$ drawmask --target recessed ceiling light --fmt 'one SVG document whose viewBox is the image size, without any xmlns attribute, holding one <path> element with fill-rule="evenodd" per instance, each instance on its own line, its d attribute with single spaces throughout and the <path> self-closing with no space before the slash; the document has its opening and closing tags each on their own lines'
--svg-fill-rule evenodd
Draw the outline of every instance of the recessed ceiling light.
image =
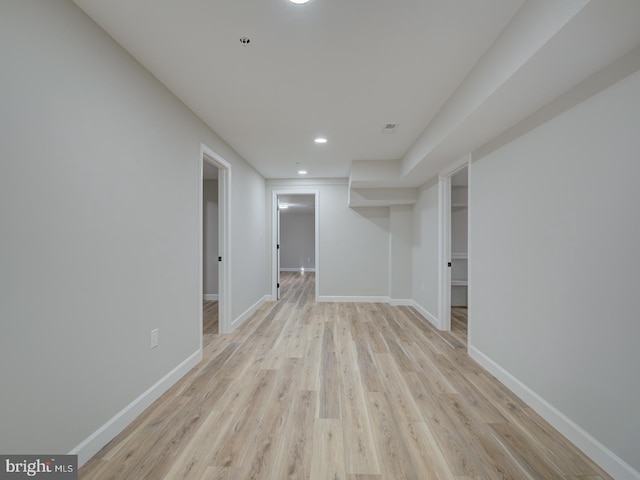
<svg viewBox="0 0 640 480">
<path fill-rule="evenodd" d="M 298 173 L 300 175 L 306 175 L 308 172 L 305 170 L 299 170 Z"/>
<path fill-rule="evenodd" d="M 325 138 L 319 137 L 319 138 L 314 139 L 315 143 L 322 144 L 327 143 L 327 139 Z"/>
<path fill-rule="evenodd" d="M 288 209 L 289 207 L 289 205 L 287 204 L 280 204 L 279 207 L 281 209 Z"/>
<path fill-rule="evenodd" d="M 291 3 L 298 4 L 304 4 L 309 2 L 309 0 L 290 0 Z"/>
</svg>

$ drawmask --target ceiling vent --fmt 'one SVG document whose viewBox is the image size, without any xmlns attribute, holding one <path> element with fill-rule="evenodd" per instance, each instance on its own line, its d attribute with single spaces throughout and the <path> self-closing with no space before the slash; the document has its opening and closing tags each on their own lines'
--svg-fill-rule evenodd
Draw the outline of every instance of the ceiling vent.
<svg viewBox="0 0 640 480">
<path fill-rule="evenodd" d="M 385 124 L 382 130 L 382 133 L 385 134 L 394 134 L 398 126 L 398 123 L 388 123 L 386 124 Z"/>
</svg>

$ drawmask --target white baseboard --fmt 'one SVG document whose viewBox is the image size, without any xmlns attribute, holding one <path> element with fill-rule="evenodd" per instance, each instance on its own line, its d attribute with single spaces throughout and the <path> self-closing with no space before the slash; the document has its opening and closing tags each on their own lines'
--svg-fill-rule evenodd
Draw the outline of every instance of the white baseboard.
<svg viewBox="0 0 640 480">
<path fill-rule="evenodd" d="M 389 298 L 384 296 L 319 296 L 317 299 L 318 302 L 327 302 L 350 303 L 389 303 Z"/>
<path fill-rule="evenodd" d="M 483 353 L 470 344 L 468 350 L 469 355 L 517 395 L 534 410 L 616 480 L 640 480 L 640 473 L 611 451 L 547 401 Z"/>
<path fill-rule="evenodd" d="M 414 301 L 410 299 L 388 299 L 388 301 L 389 305 L 394 306 L 412 306 L 414 305 Z"/>
<path fill-rule="evenodd" d="M 301 270 L 301 268 L 300 267 L 296 268 L 285 268 L 281 267 L 280 270 L 280 272 L 300 272 Z M 306 268 L 305 266 L 304 271 L 305 272 L 314 272 L 317 270 L 314 268 Z"/>
<path fill-rule="evenodd" d="M 85 463 L 110 441 L 114 438 L 148 407 L 188 372 L 202 360 L 202 350 L 198 350 L 191 355 L 124 408 L 69 452 L 72 455 L 78 455 L 78 468 Z"/>
<path fill-rule="evenodd" d="M 414 308 L 425 318 L 437 328 L 437 329 L 442 330 L 441 324 L 437 317 L 432 314 L 423 307 L 413 300 L 412 300 L 410 305 Z"/>
<path fill-rule="evenodd" d="M 204 294 L 203 296 L 203 300 L 206 301 L 219 301 L 219 294 Z"/>
<path fill-rule="evenodd" d="M 258 301 L 251 306 L 243 313 L 238 317 L 232 321 L 231 326 L 231 331 L 233 331 L 240 325 L 248 318 L 263 304 L 271 299 L 271 295 L 266 295 L 261 297 Z"/>
</svg>

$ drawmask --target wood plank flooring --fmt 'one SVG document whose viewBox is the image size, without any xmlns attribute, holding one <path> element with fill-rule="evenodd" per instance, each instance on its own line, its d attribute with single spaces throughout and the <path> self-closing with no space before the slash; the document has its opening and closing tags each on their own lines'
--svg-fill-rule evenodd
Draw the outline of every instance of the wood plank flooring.
<svg viewBox="0 0 640 480">
<path fill-rule="evenodd" d="M 373 304 L 314 303 L 314 274 L 289 273 L 282 276 L 282 300 L 265 304 L 233 334 L 223 336 L 212 333 L 215 305 L 205 307 L 204 360 L 140 416 L 81 469 L 79 477 L 86 480 L 261 479 L 364 480 L 439 479 L 474 480 L 483 479 L 608 479 L 606 474 L 466 354 L 466 308 L 452 311 L 452 332 L 438 332 L 412 308 Z"/>
<path fill-rule="evenodd" d="M 208 337 L 218 333 L 218 301 L 203 301 L 203 333 L 204 337 L 203 342 L 208 343 L 212 340 Z"/>
</svg>

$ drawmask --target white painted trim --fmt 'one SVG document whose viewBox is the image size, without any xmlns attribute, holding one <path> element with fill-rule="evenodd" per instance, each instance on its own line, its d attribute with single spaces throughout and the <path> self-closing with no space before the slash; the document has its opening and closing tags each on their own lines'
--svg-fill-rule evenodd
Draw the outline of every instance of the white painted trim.
<svg viewBox="0 0 640 480">
<path fill-rule="evenodd" d="M 299 272 L 301 271 L 300 268 L 285 268 L 281 267 L 280 270 L 282 272 Z M 310 272 L 315 273 L 315 268 L 304 268 L 304 271 L 305 273 Z"/>
<path fill-rule="evenodd" d="M 432 314 L 423 307 L 413 300 L 411 306 L 416 309 L 419 313 L 433 325 L 437 328 L 441 330 L 440 321 Z"/>
<path fill-rule="evenodd" d="M 318 302 L 327 302 L 350 303 L 389 303 L 389 297 L 383 296 L 319 296 L 317 299 Z"/>
<path fill-rule="evenodd" d="M 415 302 L 411 299 L 389 299 L 388 303 L 392 306 L 413 306 Z"/>
<path fill-rule="evenodd" d="M 468 352 L 471 357 L 494 376 L 555 428 L 610 475 L 617 480 L 640 480 L 640 473 L 634 469 L 556 408 L 546 400 L 519 380 L 497 363 L 475 347 L 469 344 Z"/>
<path fill-rule="evenodd" d="M 243 313 L 231 322 L 231 331 L 235 330 L 239 326 L 261 307 L 266 301 L 270 301 L 272 297 L 270 295 L 266 295 L 261 297 L 258 301 L 251 306 Z"/>
<path fill-rule="evenodd" d="M 272 227 L 271 244 L 272 259 L 271 286 L 271 298 L 277 299 L 278 268 L 277 253 L 276 246 L 278 241 L 277 234 L 278 234 L 277 215 L 278 195 L 314 195 L 315 201 L 314 224 L 315 232 L 315 262 L 316 266 L 315 273 L 315 299 L 319 302 L 320 282 L 320 256 L 319 245 L 320 225 L 319 221 L 320 215 L 320 194 L 319 189 L 302 186 L 295 189 L 296 185 L 292 185 L 287 188 L 272 190 L 271 213 L 271 223 Z M 270 185 L 268 180 L 267 185 Z"/>
<path fill-rule="evenodd" d="M 219 294 L 204 294 L 203 296 L 203 300 L 206 301 L 218 301 L 219 299 Z"/>
<path fill-rule="evenodd" d="M 120 433 L 148 407 L 202 360 L 202 348 L 192 354 L 148 389 L 100 427 L 68 453 L 72 455 L 78 455 L 78 467 L 80 467 L 92 457 L 103 447 Z"/>
<path fill-rule="evenodd" d="M 451 319 L 450 315 L 451 303 L 451 269 L 448 264 L 450 258 L 451 240 L 451 177 L 447 175 L 441 175 L 439 179 L 438 193 L 439 197 L 438 230 L 438 318 L 440 319 L 436 324 L 440 330 L 450 330 L 451 326 Z"/>
<path fill-rule="evenodd" d="M 219 333 L 224 334 L 232 332 L 231 311 L 232 287 L 232 272 L 231 263 L 232 253 L 231 230 L 232 224 L 231 219 L 232 177 L 231 164 L 205 145 L 200 145 L 201 162 L 207 161 L 219 169 L 218 183 L 219 217 L 219 239 L 218 244 L 219 254 L 223 259 L 218 268 L 219 302 Z M 200 292 L 199 299 L 204 298 L 202 269 L 203 267 L 202 222 L 199 222 L 201 231 L 199 236 L 200 268 Z M 199 219 L 203 218 L 202 186 L 203 182 L 201 177 L 200 186 L 200 195 L 199 202 L 200 214 Z M 202 327 L 199 338 L 202 349 Z M 201 312 L 202 308 L 201 300 L 199 300 Z"/>
</svg>

